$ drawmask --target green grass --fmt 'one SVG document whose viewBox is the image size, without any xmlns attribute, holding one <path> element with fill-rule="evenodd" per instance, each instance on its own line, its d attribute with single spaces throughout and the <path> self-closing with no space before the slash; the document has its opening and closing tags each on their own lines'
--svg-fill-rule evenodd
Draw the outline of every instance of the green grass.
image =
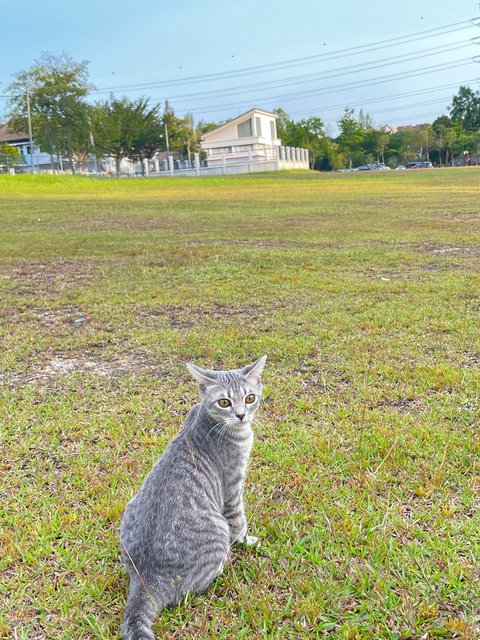
<svg viewBox="0 0 480 640">
<path fill-rule="evenodd" d="M 117 639 L 128 582 L 118 560 L 118 530 L 123 507 L 181 424 L 198 392 L 184 365 L 189 359 L 203 366 L 234 368 L 267 353 L 266 388 L 245 494 L 251 530 L 263 540 L 259 550 L 236 550 L 224 572 L 208 592 L 161 614 L 156 630 L 163 638 L 260 638 L 419 639 L 480 637 L 479 511 L 480 218 L 478 202 L 480 170 L 447 170 L 323 175 L 305 172 L 204 179 L 101 180 L 61 177 L 0 177 L 0 629 L 0 637 L 20 639 Z"/>
</svg>

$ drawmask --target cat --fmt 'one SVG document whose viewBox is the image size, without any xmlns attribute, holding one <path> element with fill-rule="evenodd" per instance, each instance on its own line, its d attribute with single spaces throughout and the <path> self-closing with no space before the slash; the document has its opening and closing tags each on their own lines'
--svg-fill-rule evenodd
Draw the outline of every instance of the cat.
<svg viewBox="0 0 480 640">
<path fill-rule="evenodd" d="M 179 434 L 168 446 L 147 477 L 136 496 L 126 506 L 120 530 L 121 551 L 124 565 L 130 577 L 130 588 L 121 630 L 125 640 L 153 640 L 152 625 L 157 614 L 163 607 L 176 605 L 186 594 L 203 592 L 222 571 L 232 543 L 255 544 L 259 539 L 248 535 L 242 497 L 242 490 L 253 441 L 252 423 L 262 397 L 261 375 L 267 360 L 265 355 L 255 362 L 240 369 L 225 371 L 204 370 L 192 364 L 186 364 L 199 386 L 201 403 L 191 409 Z"/>
</svg>

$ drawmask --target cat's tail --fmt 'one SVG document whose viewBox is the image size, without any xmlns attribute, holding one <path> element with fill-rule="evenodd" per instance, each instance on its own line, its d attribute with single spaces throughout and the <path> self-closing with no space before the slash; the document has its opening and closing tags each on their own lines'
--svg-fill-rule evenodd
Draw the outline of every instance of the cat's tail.
<svg viewBox="0 0 480 640">
<path fill-rule="evenodd" d="M 157 607 L 151 596 L 146 591 L 144 586 L 139 582 L 132 579 L 130 584 L 130 588 L 124 616 L 124 620 L 121 627 L 122 635 L 125 640 L 154 640 L 155 636 L 152 630 L 152 627 L 156 614 L 160 607 Z"/>
</svg>

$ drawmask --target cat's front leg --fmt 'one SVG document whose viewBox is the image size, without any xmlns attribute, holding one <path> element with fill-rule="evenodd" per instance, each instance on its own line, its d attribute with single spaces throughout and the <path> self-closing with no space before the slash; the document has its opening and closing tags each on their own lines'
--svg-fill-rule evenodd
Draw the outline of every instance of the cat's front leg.
<svg viewBox="0 0 480 640">
<path fill-rule="evenodd" d="M 225 514 L 230 528 L 230 540 L 231 544 L 247 544 L 248 546 L 256 544 L 258 541 L 258 537 L 247 535 L 247 524 L 243 504 L 241 501 L 236 508 L 231 510 L 227 510 Z"/>
<path fill-rule="evenodd" d="M 244 542 L 246 538 L 247 526 L 245 513 L 244 512 L 243 506 L 235 513 L 226 515 L 229 524 L 230 530 L 230 540 L 231 544 L 240 544 Z"/>
</svg>

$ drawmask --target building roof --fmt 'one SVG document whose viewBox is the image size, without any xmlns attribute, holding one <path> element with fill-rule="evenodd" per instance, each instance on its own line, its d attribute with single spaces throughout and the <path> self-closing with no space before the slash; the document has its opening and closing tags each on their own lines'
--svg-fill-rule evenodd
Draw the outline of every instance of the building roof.
<svg viewBox="0 0 480 640">
<path fill-rule="evenodd" d="M 424 124 L 404 125 L 400 125 L 397 127 L 397 131 L 402 131 L 418 129 L 423 127 L 428 123 L 422 123 Z"/>
<path fill-rule="evenodd" d="M 248 115 L 256 113 L 260 113 L 277 118 L 277 114 L 261 109 L 257 108 L 253 108 L 248 111 L 240 115 L 225 122 L 219 126 L 207 132 L 202 135 L 202 139 L 207 137 L 211 134 L 220 130 L 238 121 L 239 122 L 243 120 Z"/>
<path fill-rule="evenodd" d="M 7 124 L 3 125 L 0 125 L 0 143 L 9 143 L 20 142 L 29 140 L 28 134 L 22 132 L 18 133 L 14 132 L 9 128 Z"/>
</svg>

